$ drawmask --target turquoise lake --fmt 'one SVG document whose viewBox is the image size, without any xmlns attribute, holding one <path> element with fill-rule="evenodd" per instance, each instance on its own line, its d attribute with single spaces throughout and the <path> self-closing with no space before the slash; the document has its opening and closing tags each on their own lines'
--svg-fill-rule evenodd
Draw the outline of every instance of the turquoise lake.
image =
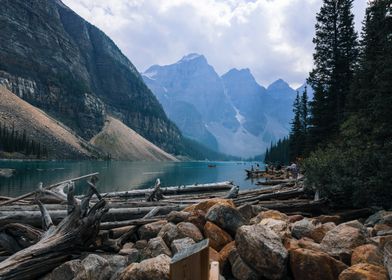
<svg viewBox="0 0 392 280">
<path fill-rule="evenodd" d="M 99 181 L 97 185 L 100 192 L 117 191 L 123 191 L 132 189 L 145 188 L 153 186 L 156 179 L 160 178 L 162 185 L 166 186 L 187 185 L 197 183 L 199 184 L 223 181 L 232 181 L 242 189 L 254 188 L 257 181 L 246 180 L 246 174 L 244 170 L 256 164 L 248 162 L 165 162 L 161 163 L 151 162 L 95 161 L 18 161 L 0 160 L 0 168 L 8 168 L 15 169 L 15 174 L 9 178 L 0 177 L 0 195 L 7 196 L 17 196 L 37 189 L 38 182 L 43 182 L 44 186 L 94 172 L 99 172 Z M 77 186 L 79 194 L 81 191 L 83 182 L 80 182 Z M 262 169 L 265 164 L 259 163 Z M 209 167 L 209 165 L 215 165 L 215 167 Z"/>
</svg>

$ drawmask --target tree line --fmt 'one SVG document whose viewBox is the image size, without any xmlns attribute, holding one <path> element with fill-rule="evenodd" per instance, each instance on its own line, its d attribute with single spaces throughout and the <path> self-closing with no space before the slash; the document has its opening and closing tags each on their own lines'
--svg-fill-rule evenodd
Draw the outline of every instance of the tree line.
<svg viewBox="0 0 392 280">
<path fill-rule="evenodd" d="M 289 150 L 282 158 L 288 156 L 290 160 L 304 158 L 302 166 L 306 174 L 306 185 L 320 191 L 320 194 L 331 199 L 338 206 L 370 206 L 374 205 L 388 207 L 392 206 L 392 66 L 392 0 L 381 0 L 369 1 L 360 40 L 354 29 L 353 0 L 324 0 L 316 19 L 315 52 L 313 56 L 314 66 L 307 81 L 314 90 L 314 98 L 305 107 L 302 103 L 302 98 L 298 95 L 293 105 L 294 113 L 289 141 Z M 279 149 L 279 142 L 268 150 Z M 306 108 L 309 112 L 300 111 Z"/>
<path fill-rule="evenodd" d="M 48 158 L 48 152 L 47 148 L 40 143 L 34 140 L 27 137 L 25 129 L 21 134 L 15 129 L 14 125 L 7 127 L 5 123 L 0 123 L 0 151 L 11 153 L 19 153 L 23 154 L 27 156 L 33 156 L 37 158 Z"/>
</svg>

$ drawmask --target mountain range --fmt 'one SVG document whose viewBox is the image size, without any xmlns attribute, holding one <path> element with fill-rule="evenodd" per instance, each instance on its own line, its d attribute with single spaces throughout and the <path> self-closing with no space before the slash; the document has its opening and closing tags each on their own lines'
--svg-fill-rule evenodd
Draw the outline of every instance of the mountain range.
<svg viewBox="0 0 392 280">
<path fill-rule="evenodd" d="M 184 57 L 175 63 L 163 66 L 153 65 L 141 74 L 145 82 L 160 102 L 168 116 L 179 128 L 184 135 L 201 143 L 210 148 L 223 153 L 245 158 L 261 154 L 273 142 L 288 135 L 293 114 L 292 107 L 297 91 L 293 89 L 284 80 L 280 79 L 274 82 L 266 88 L 258 84 L 249 69 L 232 69 L 220 77 L 203 55 L 192 53 Z M 303 86 L 299 90 L 303 90 Z"/>
</svg>

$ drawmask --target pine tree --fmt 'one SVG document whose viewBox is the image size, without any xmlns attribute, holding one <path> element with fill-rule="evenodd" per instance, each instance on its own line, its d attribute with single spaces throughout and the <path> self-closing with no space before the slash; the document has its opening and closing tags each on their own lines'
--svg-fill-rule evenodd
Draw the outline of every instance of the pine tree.
<svg viewBox="0 0 392 280">
<path fill-rule="evenodd" d="M 290 135 L 290 160 L 293 161 L 296 159 L 301 152 L 301 148 L 303 139 L 303 130 L 301 120 L 301 102 L 300 97 L 298 91 L 293 106 L 294 117 L 291 126 L 292 124 Z"/>
<path fill-rule="evenodd" d="M 311 104 L 311 141 L 313 146 L 317 145 L 337 134 L 339 126 L 342 122 L 344 117 L 346 98 L 353 75 L 354 67 L 357 59 L 358 51 L 357 35 L 354 28 L 353 14 L 351 12 L 353 0 L 324 0 L 320 11 L 317 15 L 316 31 L 316 35 L 313 41 L 315 45 L 315 52 L 313 56 L 315 68 L 311 71 L 308 82 L 315 91 L 314 98 Z"/>
</svg>

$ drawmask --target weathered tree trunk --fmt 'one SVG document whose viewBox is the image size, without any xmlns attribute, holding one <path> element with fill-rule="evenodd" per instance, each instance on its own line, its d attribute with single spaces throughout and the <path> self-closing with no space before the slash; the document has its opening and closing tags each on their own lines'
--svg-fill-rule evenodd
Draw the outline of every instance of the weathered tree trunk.
<svg viewBox="0 0 392 280">
<path fill-rule="evenodd" d="M 54 226 L 50 217 L 44 206 L 39 203 L 42 213 L 43 228 L 47 230 L 39 242 L 16 253 L 0 263 L 0 279 L 33 279 L 50 271 L 57 266 L 83 251 L 88 249 L 95 242 L 99 229 L 100 221 L 107 209 L 105 200 L 101 199 L 95 205 L 90 208 L 89 203 L 92 196 L 97 193 L 96 189 L 90 186 L 89 192 L 80 202 L 74 198 L 74 185 L 70 184 L 67 197 L 68 203 L 68 215 L 61 221 L 59 225 Z"/>
</svg>

